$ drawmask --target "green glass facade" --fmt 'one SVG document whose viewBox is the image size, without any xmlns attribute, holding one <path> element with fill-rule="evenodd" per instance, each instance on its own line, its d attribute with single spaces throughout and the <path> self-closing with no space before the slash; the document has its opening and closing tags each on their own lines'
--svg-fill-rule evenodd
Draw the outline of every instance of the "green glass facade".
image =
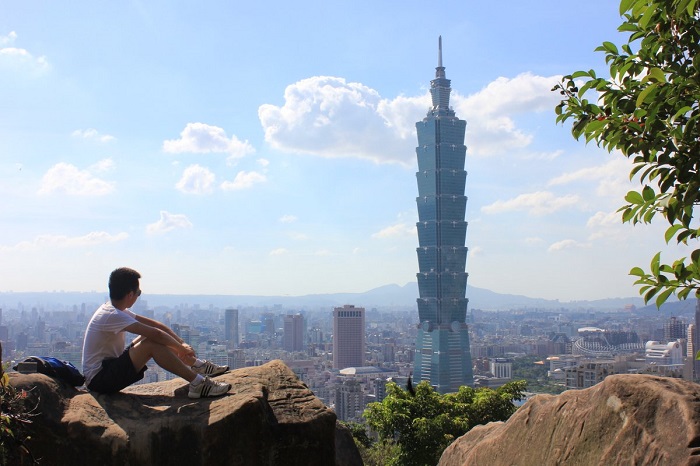
<svg viewBox="0 0 700 466">
<path fill-rule="evenodd" d="M 467 250 L 465 243 L 467 226 L 465 215 L 467 199 L 465 195 L 466 175 L 465 167 L 466 147 L 464 143 L 466 122 L 458 118 L 449 106 L 450 80 L 445 78 L 445 69 L 442 65 L 442 49 L 440 40 L 438 65 L 435 79 L 431 81 L 432 107 L 425 118 L 416 124 L 418 143 L 416 150 L 418 163 L 417 179 L 418 191 L 417 204 L 419 220 L 417 224 L 419 244 L 417 251 L 419 270 L 417 274 L 419 292 L 418 305 L 419 321 L 414 367 L 414 378 L 416 382 L 427 380 L 441 393 L 456 392 L 461 385 L 473 386 L 473 375 L 466 315 L 468 300 L 466 296 L 467 279 L 466 266 Z"/>
</svg>

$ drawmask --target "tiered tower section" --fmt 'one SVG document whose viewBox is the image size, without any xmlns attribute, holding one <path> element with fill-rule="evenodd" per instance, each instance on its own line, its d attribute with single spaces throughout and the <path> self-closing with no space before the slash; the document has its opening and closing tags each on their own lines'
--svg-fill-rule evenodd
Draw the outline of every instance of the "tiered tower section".
<svg viewBox="0 0 700 466">
<path fill-rule="evenodd" d="M 426 380 L 441 393 L 456 392 L 461 385 L 474 385 L 466 313 L 468 301 L 466 297 L 467 276 L 466 269 L 467 249 L 465 245 L 467 224 L 465 220 L 466 202 L 465 189 L 466 181 L 465 160 L 466 154 L 465 137 L 466 121 L 458 119 L 449 105 L 451 88 L 442 65 L 442 42 L 440 37 L 436 77 L 431 83 L 432 106 L 424 120 L 416 123 L 418 142 L 416 150 L 418 163 L 417 181 L 418 189 L 417 205 L 419 220 L 417 224 L 419 243 L 417 250 L 419 269 L 417 277 L 420 296 L 417 300 L 420 323 L 418 327 L 414 369 L 415 382 Z"/>
</svg>

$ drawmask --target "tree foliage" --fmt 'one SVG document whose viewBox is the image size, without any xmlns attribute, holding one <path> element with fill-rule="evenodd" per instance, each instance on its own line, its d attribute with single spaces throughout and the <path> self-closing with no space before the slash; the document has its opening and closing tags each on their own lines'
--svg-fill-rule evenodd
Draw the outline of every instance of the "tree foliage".
<svg viewBox="0 0 700 466">
<path fill-rule="evenodd" d="M 620 0 L 620 11 L 623 21 L 617 30 L 629 34 L 628 42 L 619 47 L 611 42 L 605 42 L 595 50 L 605 54 L 610 77 L 598 77 L 594 70 L 575 72 L 567 76 L 554 88 L 565 97 L 556 107 L 557 123 L 572 119 L 572 134 L 577 139 L 584 138 L 586 142 L 594 141 L 609 151 L 618 150 L 633 161 L 630 179 L 638 175 L 642 187 L 637 191 L 630 191 L 625 198 L 627 204 L 620 208 L 623 222 L 648 223 L 659 213 L 669 223 L 664 240 L 686 244 L 697 241 L 700 233 L 693 211 L 700 201 L 700 109 L 698 105 L 700 94 L 700 58 L 697 53 L 700 46 L 700 0 Z M 629 273 L 634 276 L 646 303 L 655 297 L 658 307 L 673 293 L 683 300 L 693 291 L 700 298 L 700 249 L 695 249 L 690 255 L 668 264 L 661 262 L 660 253 L 652 257 L 649 272 L 635 266 Z"/>
<path fill-rule="evenodd" d="M 372 430 L 378 433 L 380 442 L 384 444 L 394 444 L 398 446 L 398 456 L 392 459 L 387 465 L 415 466 L 436 465 L 444 449 L 453 441 L 476 425 L 494 421 L 502 421 L 507 419 L 517 410 L 514 401 L 523 398 L 526 385 L 525 381 L 511 382 L 495 390 L 485 388 L 475 389 L 463 385 L 457 393 L 441 395 L 433 389 L 426 380 L 415 386 L 414 394 L 402 389 L 393 383 L 388 384 L 386 398 L 380 403 L 371 403 L 365 411 L 364 416 Z"/>
</svg>

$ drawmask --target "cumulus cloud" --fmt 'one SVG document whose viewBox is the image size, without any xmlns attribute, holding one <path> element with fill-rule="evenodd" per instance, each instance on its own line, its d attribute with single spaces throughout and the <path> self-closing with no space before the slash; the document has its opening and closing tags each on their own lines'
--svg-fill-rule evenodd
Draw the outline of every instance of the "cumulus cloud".
<svg viewBox="0 0 700 466">
<path fill-rule="evenodd" d="M 297 216 L 286 214 L 284 215 L 277 220 L 282 223 L 292 223 L 298 220 Z"/>
<path fill-rule="evenodd" d="M 265 140 L 272 146 L 279 149 L 331 158 L 342 157 L 357 157 L 379 162 L 397 162 L 405 164 L 412 163 L 415 156 L 415 139 L 410 128 L 426 112 L 427 98 L 410 99 L 401 97 L 392 102 L 382 99 L 377 91 L 359 83 L 350 82 L 338 77 L 318 76 L 301 80 L 287 87 L 284 93 L 284 103 L 281 107 L 270 104 L 259 106 L 258 115 L 265 132 Z"/>
<path fill-rule="evenodd" d="M 617 212 L 603 212 L 599 211 L 589 218 L 587 222 L 587 227 L 592 228 L 604 226 L 620 225 L 622 221 L 621 218 L 621 213 Z"/>
<path fill-rule="evenodd" d="M 558 101 L 558 96 L 550 90 L 560 80 L 560 76 L 542 77 L 527 72 L 512 78 L 499 77 L 477 93 L 464 97 L 455 92 L 453 105 L 458 116 L 467 120 L 467 143 L 470 155 L 487 156 L 506 154 L 513 150 L 526 148 L 532 141 L 533 136 L 518 128 L 513 117 L 519 114 L 547 111 L 551 111 Z"/>
<path fill-rule="evenodd" d="M 190 166 L 185 169 L 181 178 L 176 185 L 176 188 L 180 191 L 187 194 L 208 194 L 212 192 L 215 182 L 215 175 L 208 168 L 196 164 Z"/>
<path fill-rule="evenodd" d="M 283 106 L 265 104 L 259 107 L 258 115 L 265 132 L 265 139 L 271 146 L 283 150 L 326 157 L 357 157 L 379 162 L 395 162 L 407 165 L 414 165 L 416 141 L 414 124 L 425 116 L 431 105 L 429 93 L 416 96 L 399 96 L 392 99 L 382 98 L 377 91 L 360 83 L 349 82 L 339 77 L 317 76 L 299 81 L 286 87 Z M 558 97 L 550 91 L 559 76 L 543 77 L 526 73 L 511 79 L 499 78 L 477 93 L 465 97 L 454 91 L 451 102 L 460 118 L 468 120 L 467 143 L 471 155 L 488 156 L 525 148 L 531 143 L 533 136 L 518 128 L 514 119 L 514 115 L 551 110 L 556 103 Z M 556 157 L 558 152 L 531 155 L 545 159 Z"/>
<path fill-rule="evenodd" d="M 114 161 L 110 157 L 105 159 L 101 160 L 94 164 L 89 167 L 87 171 L 96 172 L 105 172 L 113 169 L 115 165 Z"/>
<path fill-rule="evenodd" d="M 105 142 L 109 142 L 115 139 L 113 136 L 106 134 L 100 134 L 96 129 L 90 128 L 85 130 L 80 129 L 73 131 L 71 134 L 72 137 L 96 141 L 104 143 Z"/>
<path fill-rule="evenodd" d="M 7 36 L 0 36 L 0 69 L 5 68 L 15 72 L 19 72 L 33 76 L 37 76 L 42 74 L 50 68 L 48 61 L 45 56 L 36 57 L 27 50 L 13 46 L 18 36 L 13 30 Z"/>
<path fill-rule="evenodd" d="M 42 178 L 41 184 L 38 194 L 44 195 L 56 192 L 72 195 L 87 196 L 99 196 L 109 194 L 114 190 L 115 184 L 112 182 L 108 182 L 96 177 L 88 170 L 81 170 L 73 165 L 67 163 L 61 162 L 50 168 Z"/>
<path fill-rule="evenodd" d="M 158 234 L 163 234 L 176 229 L 183 229 L 192 228 L 192 224 L 184 214 L 172 214 L 166 211 L 160 211 L 160 219 L 157 221 L 146 226 L 146 232 L 151 235 Z"/>
<path fill-rule="evenodd" d="M 221 184 L 221 188 L 226 191 L 247 189 L 258 183 L 266 182 L 267 178 L 265 174 L 253 171 L 249 172 L 244 171 L 240 171 L 236 176 L 233 181 L 225 181 Z"/>
<path fill-rule="evenodd" d="M 555 252 L 564 250 L 568 249 L 581 248 L 586 248 L 590 247 L 590 244 L 584 243 L 571 239 L 567 239 L 551 244 L 548 249 L 548 252 Z"/>
<path fill-rule="evenodd" d="M 570 184 L 581 181 L 588 183 L 593 182 L 597 183 L 595 191 L 597 195 L 622 199 L 630 189 L 632 185 L 629 179 L 629 174 L 631 167 L 631 162 L 624 157 L 620 156 L 612 159 L 604 164 L 585 168 L 571 172 L 565 173 L 549 180 L 548 185 L 551 186 Z"/>
<path fill-rule="evenodd" d="M 269 252 L 269 255 L 272 256 L 277 256 L 286 254 L 288 252 L 287 249 L 283 248 L 278 248 Z"/>
<path fill-rule="evenodd" d="M 546 191 L 539 191 L 537 192 L 522 194 L 512 199 L 504 201 L 500 200 L 481 208 L 484 213 L 491 214 L 503 213 L 503 212 L 524 210 L 533 215 L 543 215 L 550 214 L 558 210 L 574 205 L 579 204 L 581 201 L 579 197 L 575 195 L 569 195 L 557 197 L 553 193 Z"/>
<path fill-rule="evenodd" d="M 588 219 L 586 226 L 591 230 L 591 232 L 588 239 L 592 241 L 602 238 L 618 238 L 624 240 L 625 236 L 622 221 L 622 217 L 620 212 L 608 212 L 598 211 Z"/>
<path fill-rule="evenodd" d="M 469 255 L 470 257 L 474 257 L 482 255 L 484 251 L 482 247 L 478 246 L 473 247 L 469 248 Z"/>
<path fill-rule="evenodd" d="M 387 227 L 371 235 L 374 238 L 382 239 L 416 235 L 416 229 L 415 225 L 411 225 L 404 223 L 398 223 Z"/>
<path fill-rule="evenodd" d="M 72 237 L 61 235 L 40 235 L 29 241 L 23 241 L 13 246 L 0 246 L 0 251 L 6 252 L 11 251 L 31 251 L 49 248 L 75 248 L 93 246 L 105 243 L 113 243 L 122 241 L 128 238 L 128 234 L 124 232 L 118 233 L 114 235 L 103 231 L 95 231 L 82 236 Z"/>
<path fill-rule="evenodd" d="M 234 134 L 229 138 L 222 128 L 201 123 L 188 123 L 181 133 L 179 139 L 167 140 L 163 142 L 163 151 L 169 153 L 225 153 L 229 154 L 228 160 L 231 161 L 255 152 L 254 147 L 246 140 L 241 142 Z"/>
</svg>

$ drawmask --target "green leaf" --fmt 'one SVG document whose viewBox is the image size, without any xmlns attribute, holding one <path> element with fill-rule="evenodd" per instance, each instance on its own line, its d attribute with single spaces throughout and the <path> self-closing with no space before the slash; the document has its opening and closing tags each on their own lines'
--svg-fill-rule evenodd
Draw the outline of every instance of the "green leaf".
<svg viewBox="0 0 700 466">
<path fill-rule="evenodd" d="M 654 190 L 650 187 L 645 185 L 642 191 L 642 196 L 644 200 L 644 201 L 648 202 L 654 199 L 655 198 L 655 194 Z"/>
<path fill-rule="evenodd" d="M 667 300 L 669 296 L 673 293 L 674 289 L 672 288 L 668 288 L 662 292 L 656 299 L 656 304 L 657 308 L 660 308 L 663 303 Z"/>
<path fill-rule="evenodd" d="M 629 191 L 625 197 L 626 201 L 632 204 L 643 204 L 644 200 L 641 194 L 635 191 Z"/>
<path fill-rule="evenodd" d="M 653 276 L 657 277 L 659 276 L 660 266 L 660 252 L 658 252 L 652 259 L 650 265 L 651 272 Z"/>
<path fill-rule="evenodd" d="M 636 102 L 636 107 L 641 107 L 642 105 L 649 96 L 653 97 L 659 84 L 657 83 L 650 83 L 638 96 Z"/>
<path fill-rule="evenodd" d="M 641 277 L 643 277 L 646 275 L 644 271 L 639 267 L 635 267 L 630 270 L 629 275 Z"/>
<path fill-rule="evenodd" d="M 679 224 L 675 224 L 668 228 L 665 233 L 665 240 L 667 244 L 669 243 L 671 239 L 675 236 L 678 231 L 679 230 L 683 228 L 683 225 Z"/>
<path fill-rule="evenodd" d="M 649 80 L 653 80 L 660 83 L 666 82 L 666 77 L 664 73 L 661 69 L 657 68 L 651 68 L 648 72 L 647 76 L 641 81 L 644 82 Z"/>
<path fill-rule="evenodd" d="M 608 52 L 616 55 L 619 53 L 616 45 L 611 42 L 606 41 L 602 44 L 604 49 Z"/>
<path fill-rule="evenodd" d="M 620 4 L 619 11 L 620 16 L 622 16 L 628 11 L 629 11 L 632 6 L 632 4 L 637 0 L 621 0 Z"/>
</svg>

